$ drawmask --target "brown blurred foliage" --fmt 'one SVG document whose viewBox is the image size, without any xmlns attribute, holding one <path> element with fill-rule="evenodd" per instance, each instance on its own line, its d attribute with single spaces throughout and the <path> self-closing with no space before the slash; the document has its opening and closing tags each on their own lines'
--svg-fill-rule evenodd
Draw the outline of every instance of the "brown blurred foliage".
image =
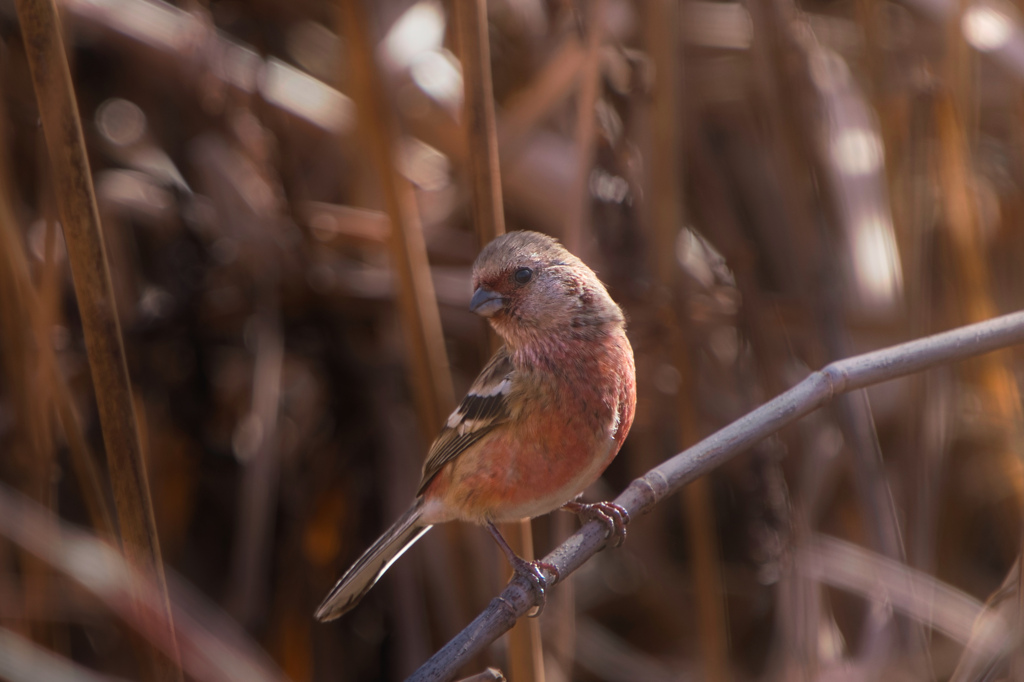
<svg viewBox="0 0 1024 682">
<path fill-rule="evenodd" d="M 388 134 L 397 177 L 412 187 L 443 334 L 455 394 L 464 392 L 490 351 L 486 327 L 468 311 L 470 266 L 477 250 L 467 146 L 460 126 L 463 84 L 450 2 L 368 1 L 369 27 L 345 26 L 331 2 L 66 0 L 61 6 L 128 360 L 164 562 L 223 609 L 295 680 L 400 680 L 464 626 L 499 590 L 501 559 L 479 528 L 437 528 L 402 558 L 356 611 L 335 624 L 317 625 L 310 614 L 338 575 L 411 499 L 431 434 L 420 396 L 432 390 L 411 367 L 408 313 L 389 241 L 391 225 L 370 134 Z M 538 229 L 566 240 L 594 267 L 629 314 L 640 392 L 636 423 L 623 451 L 589 499 L 606 498 L 657 463 L 741 415 L 830 360 L 1018 309 L 1024 300 L 1024 145 L 1024 41 L 1017 7 L 1006 0 L 959 4 L 940 0 L 681 2 L 492 0 L 488 3 L 491 64 L 507 229 Z M 541 621 L 548 680 L 951 679 L 965 642 L 888 608 L 883 584 L 865 594 L 825 587 L 800 566 L 825 533 L 917 569 L 983 603 L 1000 588 L 1013 592 L 1022 530 L 1020 354 L 1008 351 L 854 395 L 759 446 L 632 526 L 624 548 L 604 552 L 557 592 Z M 113 496 L 39 118 L 13 5 L 0 1 L 0 479 L 71 523 L 112 538 Z M 141 678 L 131 624 L 43 561 L 0 538 L 0 626 L 103 675 Z M 342 36 L 365 30 L 393 122 L 359 119 L 352 98 L 354 60 Z M 539 555 L 562 540 L 572 525 L 557 514 L 533 523 Z M 506 661 L 501 642 L 466 675 Z M 1019 674 L 1020 662 L 992 659 L 987 674 Z"/>
</svg>

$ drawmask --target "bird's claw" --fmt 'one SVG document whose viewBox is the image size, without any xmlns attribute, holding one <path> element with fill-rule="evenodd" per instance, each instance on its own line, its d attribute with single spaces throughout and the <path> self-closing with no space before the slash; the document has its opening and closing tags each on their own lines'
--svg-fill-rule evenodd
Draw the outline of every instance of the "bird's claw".
<svg viewBox="0 0 1024 682">
<path fill-rule="evenodd" d="M 558 582 L 560 578 L 560 571 L 552 564 L 540 561 L 530 561 L 518 557 L 512 562 L 514 573 L 523 576 L 533 585 L 537 598 L 536 610 L 527 615 L 533 618 L 538 617 L 543 611 L 546 604 L 548 581 L 542 570 L 546 570 L 555 576 L 554 582 Z"/>
<path fill-rule="evenodd" d="M 613 502 L 582 503 L 575 500 L 564 505 L 563 509 L 576 513 L 583 523 L 593 520 L 599 520 L 609 528 L 609 538 L 612 547 L 618 547 L 623 543 L 626 537 L 626 526 L 630 519 L 628 511 L 623 507 Z"/>
</svg>

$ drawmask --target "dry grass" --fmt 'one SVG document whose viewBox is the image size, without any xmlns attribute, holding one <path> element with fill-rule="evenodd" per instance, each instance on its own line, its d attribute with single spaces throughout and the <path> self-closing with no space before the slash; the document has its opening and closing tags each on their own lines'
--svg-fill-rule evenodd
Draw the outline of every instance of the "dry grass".
<svg viewBox="0 0 1024 682">
<path fill-rule="evenodd" d="M 439 528 L 401 559 L 357 611 L 334 625 L 315 625 L 310 614 L 337 575 L 409 501 L 430 436 L 491 351 L 484 325 L 467 311 L 469 267 L 483 237 L 509 229 L 539 229 L 564 239 L 595 267 L 629 314 L 641 395 L 633 433 L 591 498 L 609 497 L 663 459 L 742 415 L 831 360 L 1020 309 L 1024 298 L 1024 142 L 1020 19 L 1010 3 L 769 1 L 756 3 L 490 0 L 487 41 L 468 24 L 469 6 L 426 2 L 183 3 L 177 8 L 135 0 L 98 4 L 67 0 L 65 40 L 97 202 L 79 196 L 86 156 L 50 133 L 74 128 L 67 91 L 35 89 L 60 67 L 10 6 L 0 12 L 5 49 L 0 69 L 0 503 L 38 531 L 25 537 L 7 522 L 0 544 L 0 678 L 33 679 L 151 678 L 149 642 L 174 659 L 173 647 L 147 618 L 161 603 L 125 597 L 166 562 L 185 676 L 224 680 L 238 669 L 210 667 L 205 641 L 268 680 L 402 680 L 498 594 L 503 559 L 476 528 Z M 697 483 L 680 500 L 633 522 L 624 548 L 602 552 L 557 593 L 539 623 L 546 680 L 798 679 L 973 680 L 1021 676 L 1012 644 L 990 632 L 1019 633 L 1019 557 L 1022 532 L 1020 351 L 1012 350 L 880 386 L 808 417 Z M 538 555 L 565 538 L 571 519 L 555 516 L 532 524 Z M 147 550 L 140 575 L 125 573 L 98 538 Z M 501 644 L 475 660 L 464 674 L 510 665 Z M 89 556 L 124 582 L 104 589 Z M 101 224 L 110 278 L 96 268 Z"/>
</svg>

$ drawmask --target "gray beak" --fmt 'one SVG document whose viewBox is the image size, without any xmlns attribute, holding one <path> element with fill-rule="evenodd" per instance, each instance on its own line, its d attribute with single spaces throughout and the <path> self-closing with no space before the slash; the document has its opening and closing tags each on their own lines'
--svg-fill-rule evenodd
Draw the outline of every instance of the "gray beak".
<svg viewBox="0 0 1024 682">
<path fill-rule="evenodd" d="M 489 289 L 482 287 L 478 287 L 474 292 L 470 303 L 469 310 L 481 316 L 489 318 L 499 311 L 504 306 L 504 298 L 499 294 Z"/>
</svg>

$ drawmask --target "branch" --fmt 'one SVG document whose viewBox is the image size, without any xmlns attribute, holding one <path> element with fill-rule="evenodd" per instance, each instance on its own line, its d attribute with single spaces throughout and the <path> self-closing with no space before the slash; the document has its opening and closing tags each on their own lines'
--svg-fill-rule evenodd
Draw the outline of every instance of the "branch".
<svg viewBox="0 0 1024 682">
<path fill-rule="evenodd" d="M 1024 311 L 835 362 L 812 374 L 792 388 L 692 447 L 678 454 L 634 481 L 614 500 L 635 518 L 649 511 L 662 499 L 756 443 L 831 401 L 836 396 L 872 385 L 1024 342 Z M 408 682 L 448 681 L 452 679 L 459 667 L 512 627 L 516 620 L 536 605 L 532 586 L 523 578 L 516 577 L 473 622 L 447 644 L 409 678 Z M 556 567 L 563 580 L 605 546 L 607 539 L 607 527 L 593 520 L 584 526 L 542 560 Z M 547 574 L 550 587 L 557 577 Z"/>
</svg>

